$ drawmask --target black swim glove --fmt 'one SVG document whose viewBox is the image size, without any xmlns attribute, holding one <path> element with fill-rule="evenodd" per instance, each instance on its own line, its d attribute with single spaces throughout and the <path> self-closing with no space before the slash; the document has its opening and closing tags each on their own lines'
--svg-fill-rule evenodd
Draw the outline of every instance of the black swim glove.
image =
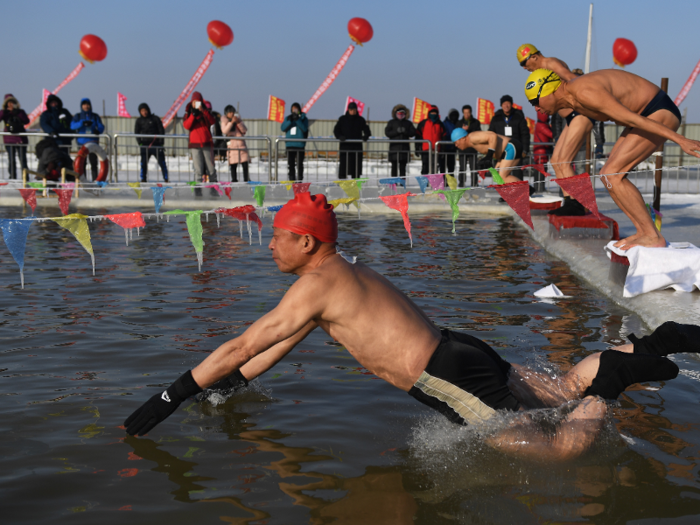
<svg viewBox="0 0 700 525">
<path fill-rule="evenodd" d="M 191 371 L 189 370 L 175 381 L 167 390 L 153 396 L 145 403 L 127 418 L 124 424 L 126 427 L 126 432 L 131 435 L 143 435 L 149 432 L 153 428 L 172 414 L 180 404 L 188 398 L 202 391 L 193 378 Z"/>
<path fill-rule="evenodd" d="M 639 338 L 633 334 L 629 334 L 628 339 L 634 344 L 634 353 L 639 354 L 649 354 L 663 356 L 675 353 L 700 353 L 700 327 L 693 325 L 680 324 L 672 321 L 668 321 L 659 326 L 652 334 Z"/>
<path fill-rule="evenodd" d="M 248 386 L 248 381 L 239 370 L 237 370 L 229 376 L 220 380 L 206 389 L 216 391 L 227 392 L 231 390 L 235 391 L 241 388 Z"/>
</svg>

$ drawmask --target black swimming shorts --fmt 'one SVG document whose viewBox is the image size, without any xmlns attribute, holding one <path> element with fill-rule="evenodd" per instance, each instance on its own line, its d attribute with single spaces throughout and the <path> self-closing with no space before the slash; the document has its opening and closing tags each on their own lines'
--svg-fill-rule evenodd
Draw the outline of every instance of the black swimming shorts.
<svg viewBox="0 0 700 525">
<path fill-rule="evenodd" d="M 500 357 L 488 344 L 467 334 L 442 330 L 442 337 L 425 370 L 408 393 L 421 402 L 435 409 L 452 421 L 459 424 L 476 423 L 487 420 L 493 416 L 496 410 L 504 409 L 516 411 L 521 407 L 507 386 L 508 375 L 512 366 Z"/>
<path fill-rule="evenodd" d="M 576 117 L 579 116 L 586 116 L 574 111 L 572 111 L 565 119 L 567 123 L 567 125 L 570 125 L 572 120 Z M 593 125 L 595 125 L 596 121 L 589 117 L 585 117 L 590 120 Z"/>
<path fill-rule="evenodd" d="M 681 114 L 677 106 L 663 90 L 659 90 L 655 96 L 644 109 L 640 115 L 644 117 L 648 117 L 657 111 L 664 109 L 668 110 L 676 116 L 680 123 L 681 119 Z"/>
</svg>

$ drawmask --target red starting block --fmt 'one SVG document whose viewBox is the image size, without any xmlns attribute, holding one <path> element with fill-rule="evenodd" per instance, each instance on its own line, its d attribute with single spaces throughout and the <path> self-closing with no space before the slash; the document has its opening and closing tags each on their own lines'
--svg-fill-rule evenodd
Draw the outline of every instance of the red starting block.
<svg viewBox="0 0 700 525">
<path fill-rule="evenodd" d="M 618 225 L 615 220 L 600 214 L 601 220 L 590 213 L 583 216 L 564 216 L 548 215 L 550 225 L 549 230 L 549 236 L 556 239 L 563 238 L 577 238 L 619 240 L 619 234 Z"/>
</svg>

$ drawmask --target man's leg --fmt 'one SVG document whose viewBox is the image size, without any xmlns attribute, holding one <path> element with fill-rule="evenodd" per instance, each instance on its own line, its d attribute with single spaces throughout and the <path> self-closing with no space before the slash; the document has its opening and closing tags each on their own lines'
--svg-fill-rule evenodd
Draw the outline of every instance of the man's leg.
<svg viewBox="0 0 700 525">
<path fill-rule="evenodd" d="M 399 176 L 405 180 L 406 178 L 407 165 L 407 161 L 405 157 L 400 157 L 399 162 Z"/>
<path fill-rule="evenodd" d="M 17 179 L 16 170 L 16 161 L 15 156 L 17 148 L 13 145 L 6 144 L 6 149 L 8 157 L 8 171 L 10 179 Z"/>
<path fill-rule="evenodd" d="M 300 148 L 297 152 L 297 167 L 298 179 L 299 181 L 303 181 L 304 170 L 304 166 L 305 150 Z"/>
<path fill-rule="evenodd" d="M 98 159 L 96 154 L 92 153 L 88 154 L 89 163 L 90 161 L 92 179 L 94 182 L 97 178 L 98 172 Z"/>
<path fill-rule="evenodd" d="M 429 153 L 424 151 L 425 152 L 421 152 L 421 160 L 422 164 L 421 169 L 421 174 L 423 175 L 430 174 L 431 172 L 429 165 Z"/>
<path fill-rule="evenodd" d="M 150 148 L 142 146 L 140 149 L 141 163 L 140 182 L 147 182 L 148 167 L 148 163 L 150 156 Z"/>
<path fill-rule="evenodd" d="M 520 160 L 515 158 L 514 160 L 502 160 L 497 163 L 496 168 L 501 176 L 505 183 L 518 182 L 522 180 L 512 174 L 513 168 L 519 164 Z"/>
<path fill-rule="evenodd" d="M 190 148 L 189 150 L 193 160 L 194 179 L 198 184 L 203 182 L 204 159 L 202 149 L 198 148 Z M 196 187 L 195 190 L 195 197 L 202 197 L 202 191 L 200 187 Z"/>
<path fill-rule="evenodd" d="M 557 141 L 552 156 L 551 160 L 555 173 L 557 179 L 569 178 L 576 174 L 571 164 L 579 151 L 586 137 L 592 131 L 592 123 L 587 117 L 580 115 L 573 118 L 571 122 L 564 130 Z M 565 201 L 562 207 L 549 213 L 554 215 L 571 216 L 580 216 L 585 215 L 586 210 L 577 200 L 570 197 L 564 190 Z"/>
<path fill-rule="evenodd" d="M 163 147 L 156 147 L 156 158 L 159 165 L 161 169 L 164 182 L 169 182 L 168 170 L 165 158 L 165 153 Z"/>
<path fill-rule="evenodd" d="M 295 166 L 297 157 L 296 154 L 296 150 L 288 148 L 287 151 L 288 173 L 288 181 L 295 181 L 296 177 L 296 171 Z"/>
<path fill-rule="evenodd" d="M 446 158 L 446 171 L 449 173 L 453 174 L 455 169 L 456 161 L 456 153 L 452 152 L 449 152 L 445 154 Z"/>
<path fill-rule="evenodd" d="M 217 182 L 218 180 L 215 163 L 213 148 L 209 146 L 202 149 L 203 155 L 209 175 L 209 182 Z M 214 188 L 211 188 L 212 192 L 212 195 L 219 195 Z"/>
<path fill-rule="evenodd" d="M 637 231 L 634 235 L 616 242 L 615 246 L 626 250 L 635 246 L 658 247 L 664 247 L 666 242 L 654 225 L 640 192 L 627 178 L 627 173 L 652 154 L 666 139 L 637 129 L 626 129 L 616 143 L 612 150 L 608 160 L 601 170 L 602 179 L 614 201 L 631 220 Z M 676 132 L 679 125 L 678 119 L 669 110 L 660 110 L 647 117 Z"/>
<path fill-rule="evenodd" d="M 340 150 L 339 155 L 339 179 L 347 179 L 347 162 L 348 152 Z"/>
<path fill-rule="evenodd" d="M 248 161 L 242 163 L 242 168 L 244 180 L 244 182 L 249 182 L 249 165 Z"/>
</svg>

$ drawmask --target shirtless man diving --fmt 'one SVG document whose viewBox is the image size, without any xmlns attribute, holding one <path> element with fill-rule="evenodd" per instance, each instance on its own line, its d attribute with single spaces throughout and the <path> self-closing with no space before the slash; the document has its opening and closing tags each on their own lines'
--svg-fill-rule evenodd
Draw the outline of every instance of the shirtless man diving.
<svg viewBox="0 0 700 525">
<path fill-rule="evenodd" d="M 569 108 L 565 108 L 558 111 L 559 115 L 566 120 L 567 125 L 557 140 L 551 159 L 552 164 L 557 178 L 567 178 L 576 175 L 571 165 L 586 138 L 592 130 L 595 120 L 574 111 Z M 545 57 L 533 44 L 522 44 L 517 51 L 517 58 L 521 67 L 530 72 L 540 69 L 547 69 L 555 72 L 562 80 L 569 81 L 575 79 L 578 75 L 571 71 L 566 63 L 554 57 Z M 564 192 L 565 200 L 562 206 L 556 210 L 552 210 L 548 214 L 567 216 L 584 216 L 587 210 L 577 201 Z"/>
<path fill-rule="evenodd" d="M 613 148 L 608 160 L 601 171 L 602 178 L 613 200 L 630 219 L 637 230 L 635 234 L 619 241 L 614 245 L 625 250 L 635 246 L 664 247 L 666 242 L 654 225 L 639 191 L 627 178 L 627 173 L 648 157 L 667 139 L 677 143 L 685 153 L 700 158 L 700 142 L 688 139 L 676 133 L 681 119 L 680 111 L 670 98 L 654 84 L 634 74 L 618 70 L 601 70 L 581 76 L 569 81 L 563 81 L 555 72 L 545 69 L 539 69 L 529 75 L 525 87 L 525 94 L 536 109 L 549 115 L 564 108 L 569 108 L 587 117 L 601 121 L 611 120 L 620 125 L 627 126 Z"/>
<path fill-rule="evenodd" d="M 478 152 L 485 155 L 478 163 L 478 169 L 486 169 L 491 167 L 494 160 L 497 161 L 494 167 L 498 170 L 501 177 L 505 183 L 521 181 L 510 172 L 519 164 L 522 156 L 522 146 L 518 140 L 513 137 L 507 137 L 491 131 L 476 131 L 469 133 L 462 128 L 457 128 L 452 132 L 451 139 L 460 150 L 472 148 Z"/>
<path fill-rule="evenodd" d="M 169 416 L 183 401 L 207 388 L 225 391 L 235 390 L 267 371 L 318 326 L 344 346 L 360 364 L 381 378 L 448 417 L 452 422 L 477 424 L 494 416 L 498 410 L 515 412 L 512 423 L 487 439 L 490 445 L 504 452 L 532 458 L 567 459 L 586 452 L 602 427 L 606 406 L 601 397 L 614 400 L 626 387 L 635 382 L 670 379 L 676 376 L 679 368 L 664 355 L 673 351 L 688 351 L 693 343 L 700 352 L 700 328 L 681 325 L 663 326 L 652 335 L 625 346 L 588 356 L 559 379 L 505 361 L 483 341 L 469 335 L 440 329 L 413 302 L 382 276 L 361 263 L 352 264 L 336 253 L 337 225 L 335 214 L 323 195 L 300 193 L 274 216 L 274 234 L 269 246 L 279 270 L 299 276 L 276 307 L 252 324 L 243 334 L 221 345 L 193 370 L 188 371 L 164 391 L 154 395 L 125 421 L 126 432 L 142 436 Z M 568 413 L 554 435 L 542 431 L 523 409 L 558 406 L 585 398 L 567 408 Z M 686 337 L 684 330 L 696 330 Z"/>
</svg>

